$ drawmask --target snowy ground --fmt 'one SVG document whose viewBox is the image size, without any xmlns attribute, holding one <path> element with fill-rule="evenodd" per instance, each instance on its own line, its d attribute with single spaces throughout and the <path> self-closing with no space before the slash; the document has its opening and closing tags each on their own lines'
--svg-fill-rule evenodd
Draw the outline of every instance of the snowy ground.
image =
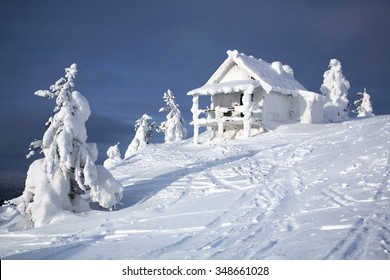
<svg viewBox="0 0 390 280">
<path fill-rule="evenodd" d="M 188 140 L 178 144 L 163 144 L 149 145 L 146 150 L 135 155 L 112 171 L 125 187 L 123 204 L 114 212 L 93 211 L 83 214 L 70 214 L 58 218 L 49 225 L 41 228 L 22 230 L 20 218 L 12 208 L 2 208 L 0 223 L 0 259 L 390 259 L 390 115 L 371 118 L 353 120 L 337 124 L 313 125 L 292 124 L 288 125 L 273 124 L 272 131 L 246 140 L 224 141 L 217 144 L 205 143 L 195 146 Z"/>
</svg>

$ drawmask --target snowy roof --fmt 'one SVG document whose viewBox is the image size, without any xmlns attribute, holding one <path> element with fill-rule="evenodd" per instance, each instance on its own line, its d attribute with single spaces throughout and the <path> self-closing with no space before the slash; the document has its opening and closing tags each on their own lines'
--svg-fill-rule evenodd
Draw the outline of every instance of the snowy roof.
<svg viewBox="0 0 390 280">
<path fill-rule="evenodd" d="M 230 81 L 221 83 L 213 84 L 207 84 L 202 87 L 193 90 L 187 93 L 187 95 L 212 95 L 226 93 L 224 94 L 235 92 L 240 92 L 248 90 L 252 93 L 254 88 L 260 85 L 259 81 L 249 80 L 245 80 L 241 81 Z"/>
<path fill-rule="evenodd" d="M 301 95 L 304 99 L 312 102 L 316 101 L 317 102 L 321 102 L 326 103 L 326 97 L 322 95 L 311 91 L 303 90 L 299 90 L 299 95 Z"/>
<path fill-rule="evenodd" d="M 295 96 L 299 90 L 306 90 L 299 82 L 294 79 L 293 71 L 289 65 L 283 65 L 279 60 L 272 63 L 268 63 L 263 60 L 259 59 L 240 53 L 236 50 L 233 51 L 227 51 L 228 57 L 217 70 L 208 81 L 205 86 L 209 86 L 211 84 L 218 84 L 221 80 L 231 68 L 232 66 L 236 65 L 245 72 L 252 78 L 260 83 L 261 87 L 267 92 L 276 91 L 285 94 L 290 94 Z M 192 92 L 192 90 L 188 95 Z"/>
</svg>

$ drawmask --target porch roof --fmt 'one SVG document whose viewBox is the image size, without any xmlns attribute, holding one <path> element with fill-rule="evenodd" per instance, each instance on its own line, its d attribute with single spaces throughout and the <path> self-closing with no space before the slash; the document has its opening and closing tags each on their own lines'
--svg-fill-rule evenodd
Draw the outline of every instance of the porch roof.
<svg viewBox="0 0 390 280">
<path fill-rule="evenodd" d="M 230 81 L 221 83 L 213 84 L 207 84 L 199 88 L 192 90 L 186 94 L 190 96 L 199 95 L 209 95 L 224 94 L 228 94 L 236 92 L 242 92 L 246 91 L 250 94 L 252 94 L 254 89 L 255 88 L 261 85 L 259 81 L 251 80 L 237 80 L 235 81 Z"/>
</svg>

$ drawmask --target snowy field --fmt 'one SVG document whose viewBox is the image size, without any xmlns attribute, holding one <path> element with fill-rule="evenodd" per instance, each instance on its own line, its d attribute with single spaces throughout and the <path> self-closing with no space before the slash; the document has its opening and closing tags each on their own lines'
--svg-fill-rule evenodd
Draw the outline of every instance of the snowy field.
<svg viewBox="0 0 390 280">
<path fill-rule="evenodd" d="M 24 230 L 21 218 L 12 207 L 2 207 L 0 223 L 0 259 L 390 259 L 390 115 L 377 117 L 356 119 L 336 124 L 273 124 L 269 132 L 244 140 L 225 140 L 218 143 L 205 142 L 205 134 L 200 136 L 201 144 L 195 146 L 190 139 L 174 144 L 152 144 L 111 170 L 125 188 L 122 203 L 115 212 L 93 211 L 82 214 L 68 214 L 58 217 L 47 226 Z"/>
</svg>

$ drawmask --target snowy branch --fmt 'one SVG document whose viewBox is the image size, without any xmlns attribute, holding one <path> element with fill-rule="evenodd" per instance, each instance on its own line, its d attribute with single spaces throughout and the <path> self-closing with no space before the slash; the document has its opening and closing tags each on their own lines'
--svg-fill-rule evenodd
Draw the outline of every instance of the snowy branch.
<svg viewBox="0 0 390 280">
<path fill-rule="evenodd" d="M 38 96 L 45 98 L 51 99 L 55 97 L 55 94 L 53 93 L 48 90 L 39 90 L 34 93 L 37 97 Z"/>
</svg>

